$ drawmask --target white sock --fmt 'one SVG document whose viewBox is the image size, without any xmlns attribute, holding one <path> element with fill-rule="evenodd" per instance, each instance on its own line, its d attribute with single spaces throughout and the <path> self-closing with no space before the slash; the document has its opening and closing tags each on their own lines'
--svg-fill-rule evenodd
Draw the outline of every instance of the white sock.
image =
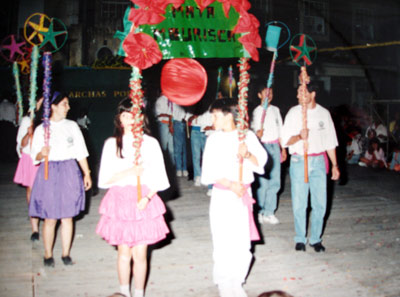
<svg viewBox="0 0 400 297">
<path fill-rule="evenodd" d="M 144 297 L 144 290 L 136 289 L 135 288 L 134 297 Z"/>
<path fill-rule="evenodd" d="M 131 297 L 130 288 L 129 290 L 129 285 L 120 285 L 120 292 L 127 297 Z"/>
</svg>

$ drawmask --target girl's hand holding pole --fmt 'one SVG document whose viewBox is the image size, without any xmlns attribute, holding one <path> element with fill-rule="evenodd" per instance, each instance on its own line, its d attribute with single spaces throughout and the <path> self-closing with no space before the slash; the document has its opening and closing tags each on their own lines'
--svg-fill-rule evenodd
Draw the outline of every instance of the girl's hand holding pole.
<svg viewBox="0 0 400 297">
<path fill-rule="evenodd" d="M 137 204 L 138 209 L 140 210 L 144 210 L 147 206 L 150 201 L 151 197 L 150 199 L 148 196 L 146 196 L 141 199 L 140 200 Z"/>
</svg>

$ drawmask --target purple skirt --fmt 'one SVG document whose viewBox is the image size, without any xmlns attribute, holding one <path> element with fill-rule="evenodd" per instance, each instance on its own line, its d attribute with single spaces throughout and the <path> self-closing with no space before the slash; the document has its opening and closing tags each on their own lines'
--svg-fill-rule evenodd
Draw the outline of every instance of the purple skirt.
<svg viewBox="0 0 400 297">
<path fill-rule="evenodd" d="M 75 160 L 67 160 L 63 161 L 49 161 L 48 172 L 48 180 L 44 180 L 44 162 L 41 163 L 33 185 L 29 207 L 29 216 L 34 217 L 53 219 L 70 218 L 79 214 L 85 207 L 85 191 L 81 172 Z"/>
</svg>

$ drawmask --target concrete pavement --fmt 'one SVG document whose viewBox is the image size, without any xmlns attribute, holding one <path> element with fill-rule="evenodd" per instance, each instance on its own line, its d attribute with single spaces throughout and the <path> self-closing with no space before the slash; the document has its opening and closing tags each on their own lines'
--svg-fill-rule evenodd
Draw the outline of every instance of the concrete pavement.
<svg viewBox="0 0 400 297">
<path fill-rule="evenodd" d="M 307 245 L 307 252 L 295 252 L 293 239 L 294 233 L 290 193 L 290 180 L 286 175 L 283 192 L 280 197 L 279 208 L 276 214 L 282 223 L 276 226 L 266 225 L 259 226 L 264 240 L 254 245 L 254 261 L 244 287 L 250 297 L 255 297 L 264 291 L 283 290 L 297 297 L 374 296 L 400 296 L 400 175 L 396 173 L 353 166 L 348 169 L 349 180 L 346 185 L 334 185 L 323 242 L 327 249 L 325 253 L 316 253 Z M 0 296 L 68 297 L 75 296 L 106 297 L 119 290 L 116 266 L 117 251 L 94 233 L 99 217 L 97 210 L 104 191 L 91 198 L 87 213 L 75 223 L 75 236 L 71 253 L 75 266 L 64 266 L 61 261 L 61 241 L 59 231 L 55 244 L 54 253 L 56 264 L 55 268 L 43 268 L 43 241 L 32 244 L 29 239 L 31 233 L 25 199 L 25 189 L 12 183 L 13 175 L 16 167 L 15 163 L 0 164 Z M 167 218 L 172 235 L 165 241 L 153 247 L 150 253 L 150 268 L 146 296 L 169 297 L 218 297 L 217 289 L 212 282 L 212 248 L 208 218 L 209 199 L 206 195 L 207 188 L 193 187 L 193 182 L 180 177 L 177 181 L 179 197 L 165 200 L 168 211 Z"/>
</svg>

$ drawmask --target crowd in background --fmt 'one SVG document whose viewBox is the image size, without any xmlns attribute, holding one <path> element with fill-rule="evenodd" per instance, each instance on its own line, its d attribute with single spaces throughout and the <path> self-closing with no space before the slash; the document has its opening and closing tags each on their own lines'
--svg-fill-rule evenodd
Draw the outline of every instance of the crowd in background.
<svg viewBox="0 0 400 297">
<path fill-rule="evenodd" d="M 336 128 L 339 140 L 339 156 L 346 164 L 357 164 L 363 167 L 382 168 L 386 168 L 390 170 L 400 171 L 400 112 L 396 112 L 393 117 L 389 120 L 389 128 L 384 123 L 385 121 L 377 114 L 373 114 L 361 108 L 354 106 L 340 106 L 332 109 L 332 116 L 335 120 Z"/>
</svg>

